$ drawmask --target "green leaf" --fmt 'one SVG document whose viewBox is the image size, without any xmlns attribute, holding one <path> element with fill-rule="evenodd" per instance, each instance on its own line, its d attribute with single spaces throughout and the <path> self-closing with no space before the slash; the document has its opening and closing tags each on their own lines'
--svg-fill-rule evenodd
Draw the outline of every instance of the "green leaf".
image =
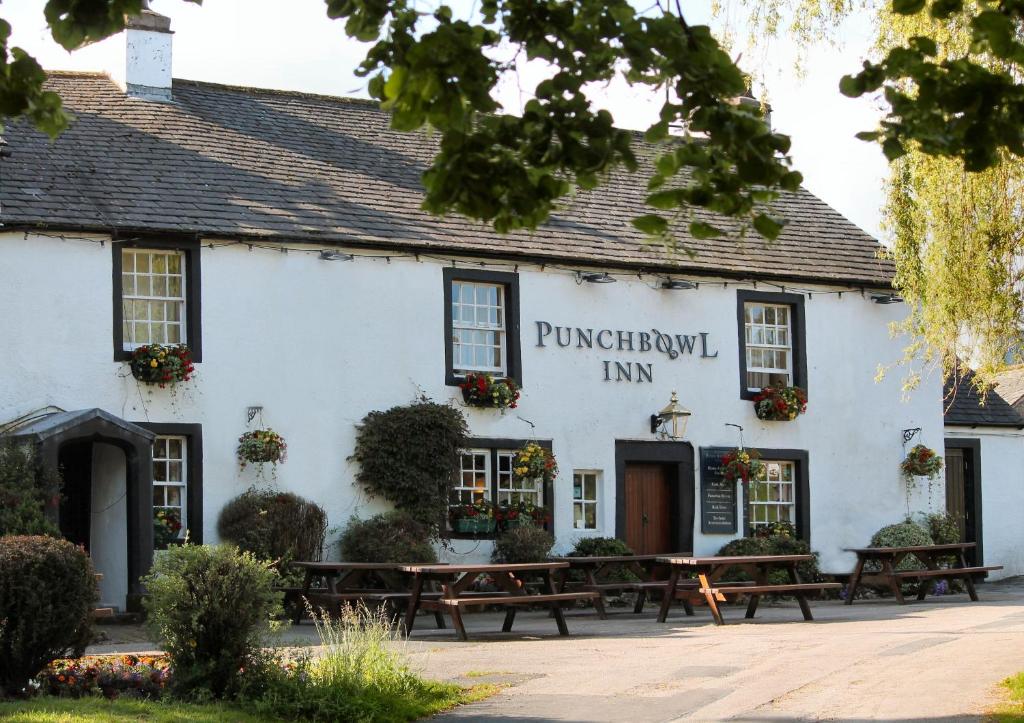
<svg viewBox="0 0 1024 723">
<path fill-rule="evenodd" d="M 670 210 L 679 207 L 682 201 L 680 191 L 676 189 L 671 189 L 651 194 L 646 198 L 646 203 L 655 208 L 662 210 Z"/>
<path fill-rule="evenodd" d="M 900 15 L 912 15 L 921 11 L 925 6 L 927 0 L 893 0 L 892 5 L 893 12 Z"/>
<path fill-rule="evenodd" d="M 892 138 L 888 138 L 883 142 L 882 147 L 883 153 L 890 162 L 899 158 L 906 154 L 906 150 L 903 144 L 898 139 Z"/>
<path fill-rule="evenodd" d="M 846 75 L 841 78 L 839 85 L 839 89 L 842 94 L 848 97 L 855 98 L 860 96 L 865 92 L 865 88 L 863 80 L 860 75 Z"/>
<path fill-rule="evenodd" d="M 667 220 L 660 216 L 652 214 L 635 217 L 632 221 L 633 226 L 646 234 L 654 236 L 664 234 L 668 228 L 668 224 Z"/>
<path fill-rule="evenodd" d="M 773 240 L 777 239 L 786 223 L 784 220 L 774 218 L 766 214 L 758 214 L 753 220 L 753 225 L 756 231 L 763 237 L 769 240 Z"/>
<path fill-rule="evenodd" d="M 689 226 L 689 233 L 696 239 L 707 239 L 714 238 L 724 235 L 723 231 L 708 223 L 703 221 L 694 221 Z"/>
</svg>

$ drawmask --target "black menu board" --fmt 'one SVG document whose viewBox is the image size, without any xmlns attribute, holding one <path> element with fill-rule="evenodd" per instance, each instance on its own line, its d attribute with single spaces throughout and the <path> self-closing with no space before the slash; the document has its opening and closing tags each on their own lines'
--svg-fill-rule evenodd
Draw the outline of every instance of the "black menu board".
<svg viewBox="0 0 1024 723">
<path fill-rule="evenodd" d="M 730 448 L 700 448 L 700 484 L 701 532 L 707 534 L 733 534 L 737 532 L 737 497 L 735 481 L 728 481 L 723 480 L 721 458 Z"/>
</svg>

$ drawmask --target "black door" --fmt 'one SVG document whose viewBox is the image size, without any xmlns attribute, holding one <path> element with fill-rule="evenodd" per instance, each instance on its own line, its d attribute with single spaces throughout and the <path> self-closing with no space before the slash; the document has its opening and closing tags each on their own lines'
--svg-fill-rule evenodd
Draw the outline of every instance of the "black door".
<svg viewBox="0 0 1024 723">
<path fill-rule="evenodd" d="M 62 536 L 72 542 L 84 546 L 88 551 L 90 543 L 92 444 L 91 440 L 82 442 L 70 442 L 62 446 L 59 453 L 59 463 L 63 482 L 59 512 L 59 525 Z"/>
</svg>

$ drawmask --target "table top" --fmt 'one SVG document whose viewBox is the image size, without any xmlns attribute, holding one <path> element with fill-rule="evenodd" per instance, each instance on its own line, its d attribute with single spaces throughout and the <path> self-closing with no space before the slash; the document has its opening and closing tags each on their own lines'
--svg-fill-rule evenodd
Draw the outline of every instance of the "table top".
<svg viewBox="0 0 1024 723">
<path fill-rule="evenodd" d="M 605 564 L 618 563 L 627 564 L 631 562 L 636 562 L 653 561 L 666 556 L 662 553 L 660 554 L 627 555 L 611 556 L 562 556 L 551 558 L 555 561 L 563 561 L 572 565 Z M 679 556 L 684 556 L 692 553 L 678 553 Z"/>
<path fill-rule="evenodd" d="M 767 565 L 776 564 L 786 564 L 810 561 L 814 560 L 814 556 L 810 554 L 794 554 L 790 555 L 766 555 L 744 556 L 716 556 L 702 557 L 672 556 L 660 556 L 658 560 L 670 565 L 694 567 L 763 564 Z"/>
<path fill-rule="evenodd" d="M 504 572 L 536 571 L 560 569 L 570 567 L 568 562 L 543 562 L 542 563 L 490 564 L 423 564 L 403 565 L 397 568 L 404 572 L 422 574 L 446 574 Z"/>
<path fill-rule="evenodd" d="M 407 563 L 376 563 L 333 561 L 294 561 L 289 564 L 306 570 L 328 572 L 340 572 L 360 570 L 370 571 L 374 570 L 389 571 L 401 570 Z"/>
<path fill-rule="evenodd" d="M 976 547 L 976 543 L 972 542 L 964 543 L 953 543 L 930 545 L 909 546 L 897 547 L 876 547 L 854 548 L 843 548 L 847 551 L 865 555 L 876 554 L 888 554 L 906 552 L 925 552 L 968 549 Z"/>
</svg>

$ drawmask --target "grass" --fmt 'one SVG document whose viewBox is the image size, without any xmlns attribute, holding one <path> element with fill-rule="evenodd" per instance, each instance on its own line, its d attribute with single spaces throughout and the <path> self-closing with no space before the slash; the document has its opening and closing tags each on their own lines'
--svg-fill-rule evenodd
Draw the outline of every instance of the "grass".
<svg viewBox="0 0 1024 723">
<path fill-rule="evenodd" d="M 101 698 L 68 699 L 64 698 L 40 698 L 27 701 L 0 702 L 0 720 L 12 723 L 118 723 L 124 721 L 145 721 L 149 723 L 261 723 L 274 719 L 257 716 L 223 704 L 190 704 L 120 699 L 112 701 Z"/>
<path fill-rule="evenodd" d="M 1024 723 L 1024 671 L 1002 681 L 1001 686 L 1007 693 L 1007 700 L 990 713 L 990 718 L 1001 723 Z"/>
</svg>

